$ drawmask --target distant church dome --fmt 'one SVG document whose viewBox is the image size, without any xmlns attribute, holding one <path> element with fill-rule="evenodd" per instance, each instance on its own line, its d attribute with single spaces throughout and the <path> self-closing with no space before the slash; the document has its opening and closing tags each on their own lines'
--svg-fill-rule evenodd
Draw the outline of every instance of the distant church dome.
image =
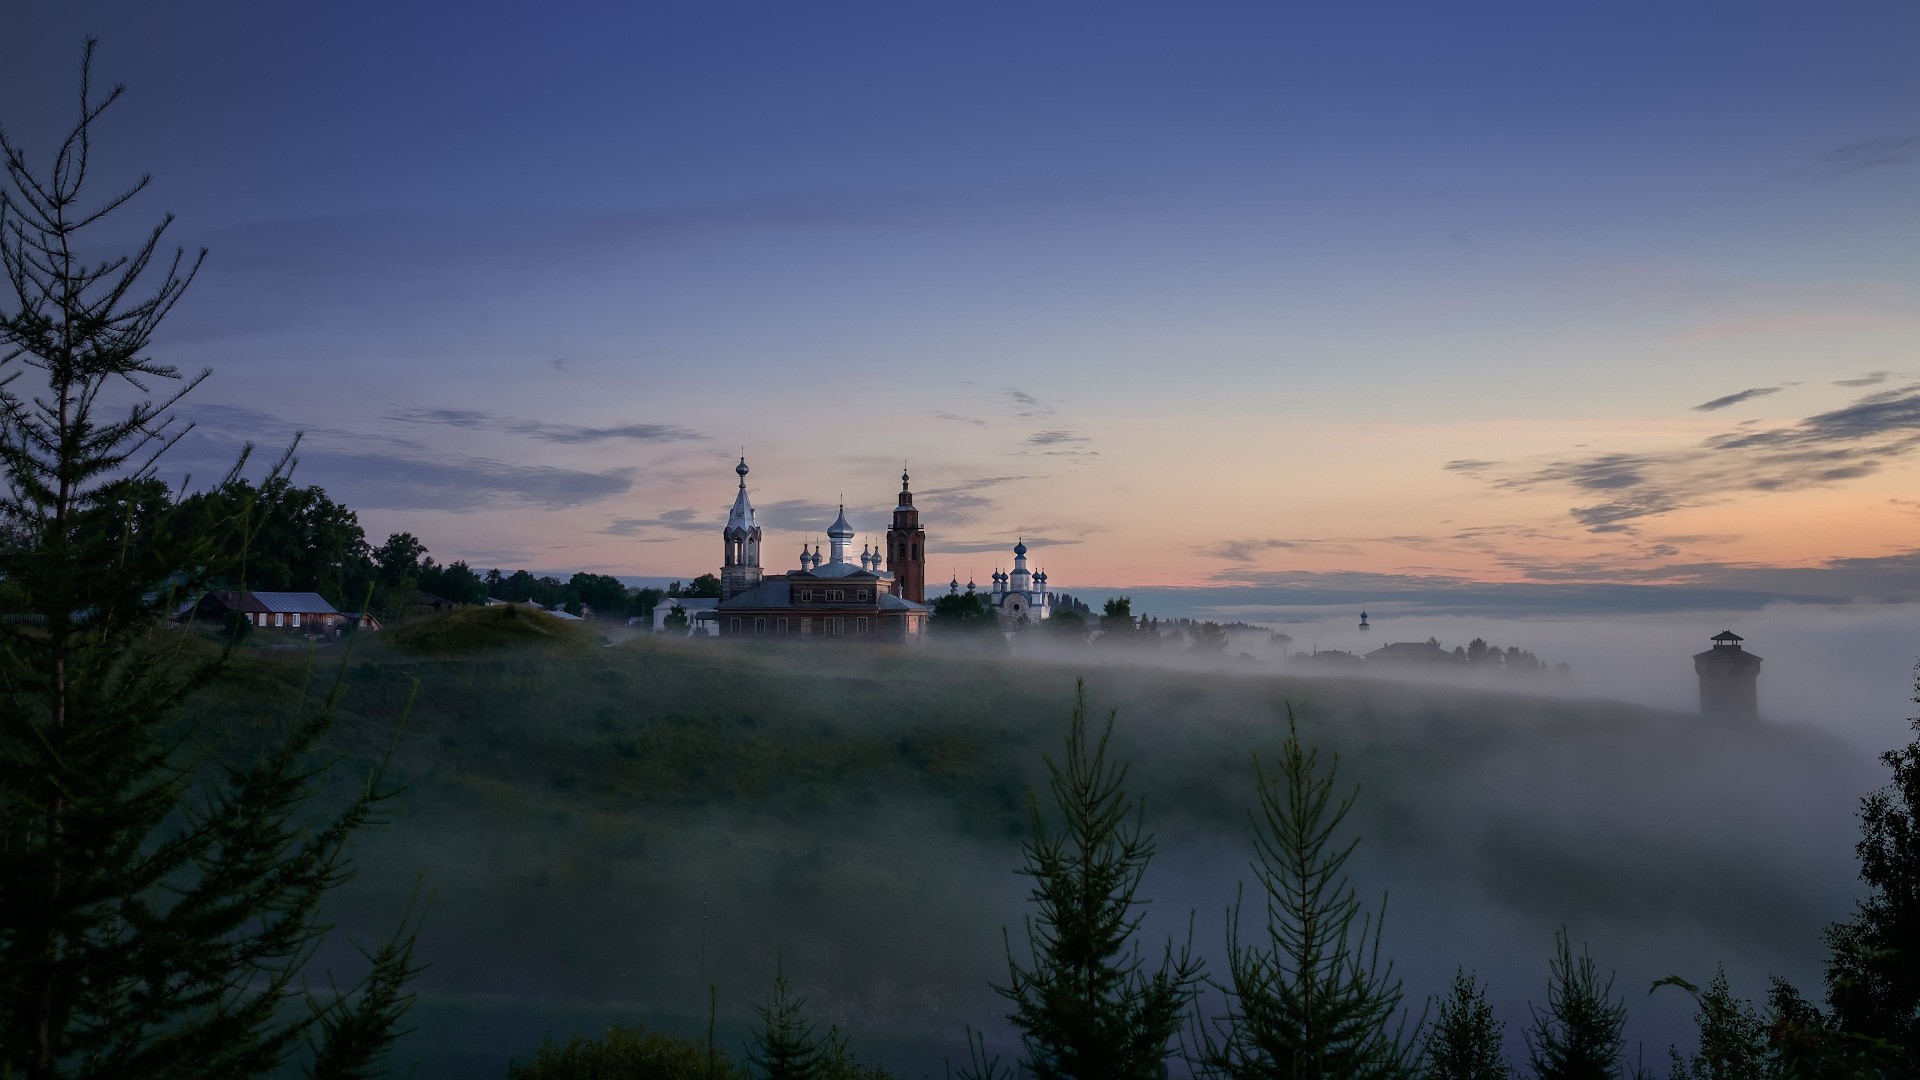
<svg viewBox="0 0 1920 1080">
<path fill-rule="evenodd" d="M 1028 550 L 1022 538 L 1013 550 L 1016 556 L 1022 556 L 1026 554 Z"/>
<path fill-rule="evenodd" d="M 847 521 L 844 514 L 844 505 L 841 505 L 839 515 L 828 529 L 827 534 L 830 540 L 850 540 L 855 534 L 854 529 Z"/>
</svg>

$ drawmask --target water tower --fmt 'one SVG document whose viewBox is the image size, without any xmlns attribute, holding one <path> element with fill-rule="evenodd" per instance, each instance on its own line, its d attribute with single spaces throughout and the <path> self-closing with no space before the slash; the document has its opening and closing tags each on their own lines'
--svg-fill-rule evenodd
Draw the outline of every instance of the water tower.
<svg viewBox="0 0 1920 1080">
<path fill-rule="evenodd" d="M 1694 655 L 1694 663 L 1699 682 L 1700 710 L 1703 717 L 1742 721 L 1757 721 L 1757 680 L 1763 659 L 1743 650 L 1740 644 L 1744 639 L 1729 630 L 1713 637 L 1713 648 Z"/>
</svg>

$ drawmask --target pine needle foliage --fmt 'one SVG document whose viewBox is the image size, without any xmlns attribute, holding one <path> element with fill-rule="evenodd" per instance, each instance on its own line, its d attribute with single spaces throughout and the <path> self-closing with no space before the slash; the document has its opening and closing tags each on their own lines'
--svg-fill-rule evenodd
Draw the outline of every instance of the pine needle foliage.
<svg viewBox="0 0 1920 1080">
<path fill-rule="evenodd" d="M 767 1006 L 755 1008 L 760 1022 L 753 1035 L 748 1060 L 758 1071 L 760 1080 L 834 1080 L 842 1070 L 847 1057 L 843 1040 L 836 1029 L 831 1028 L 823 1035 L 818 1035 L 814 1026 L 804 1015 L 805 998 L 793 996 L 782 971 L 776 971 L 773 998 Z"/>
<path fill-rule="evenodd" d="M 1850 919 L 1832 926 L 1825 932 L 1830 954 L 1826 978 L 1828 1000 L 1835 1024 L 1847 1034 L 1889 1045 L 1908 1074 L 1920 1075 L 1920 716 L 1909 721 L 1917 736 L 1905 746 L 1885 752 L 1880 759 L 1892 772 L 1891 784 L 1863 798 L 1860 813 L 1862 835 L 1856 846 L 1861 878 L 1869 890 Z M 1920 672 L 1917 668 L 1915 703 L 1920 705 Z"/>
<path fill-rule="evenodd" d="M 1057 821 L 1050 828 L 1034 798 L 1029 801 L 1032 839 L 1024 845 L 1025 864 L 1019 872 L 1033 880 L 1030 898 L 1036 911 L 1026 922 L 1028 963 L 1022 964 L 1008 943 L 1008 982 L 994 988 L 1013 1004 L 1009 1018 L 1022 1035 L 1025 1070 L 1039 1080 L 1155 1080 L 1164 1075 L 1169 1050 L 1198 987 L 1202 968 L 1187 946 L 1177 951 L 1169 940 L 1156 967 L 1148 969 L 1137 940 L 1144 902 L 1139 896 L 1140 881 L 1154 851 L 1154 837 L 1143 830 L 1143 806 L 1124 792 L 1126 769 L 1108 754 L 1115 717 L 1111 712 L 1098 732 L 1089 730 L 1083 680 L 1078 683 L 1063 756 L 1045 759 Z"/>
<path fill-rule="evenodd" d="M 1458 970 L 1447 994 L 1440 999 L 1434 1021 L 1426 1032 L 1424 1080 L 1507 1080 L 1512 1074 L 1503 1050 L 1503 1024 L 1496 1019 L 1475 976 Z"/>
<path fill-rule="evenodd" d="M 1344 871 L 1359 839 L 1339 840 L 1341 827 L 1357 796 L 1357 789 L 1341 794 L 1335 756 L 1323 768 L 1318 751 L 1304 748 L 1291 707 L 1287 708 L 1288 733 L 1276 768 L 1270 772 L 1255 758 L 1259 810 L 1253 819 L 1257 858 L 1251 863 L 1264 899 L 1266 932 L 1263 944 L 1244 943 L 1239 934 L 1244 902 L 1237 900 L 1229 913 L 1227 1014 L 1200 1028 L 1201 1064 L 1209 1075 L 1240 1080 L 1398 1080 L 1418 1075 L 1419 1022 L 1407 1031 L 1401 983 L 1379 953 L 1384 906 L 1378 918 L 1364 910 Z"/>
<path fill-rule="evenodd" d="M 1751 1002 L 1734 997 L 1723 968 L 1704 990 L 1674 976 L 1656 982 L 1653 986 L 1674 985 L 1692 994 L 1698 1006 L 1695 1017 L 1699 1033 L 1699 1046 L 1693 1054 L 1684 1057 L 1675 1049 L 1670 1049 L 1670 1080 L 1754 1080 L 1781 1075 L 1768 1046 L 1768 1027 Z"/>
<path fill-rule="evenodd" d="M 1539 1080 L 1609 1080 L 1620 1075 L 1619 1055 L 1624 1045 L 1623 1031 L 1627 1015 L 1625 1002 L 1612 996 L 1613 977 L 1601 982 L 1595 962 L 1584 946 L 1580 957 L 1574 958 L 1565 930 L 1556 933 L 1556 953 L 1549 963 L 1550 975 L 1547 1008 L 1534 1007 L 1534 1024 L 1526 1034 L 1532 1071 Z"/>
<path fill-rule="evenodd" d="M 252 507 L 187 527 L 154 473 L 156 458 L 188 431 L 169 411 L 199 381 L 146 355 L 153 334 L 192 280 L 200 257 L 160 256 L 165 219 L 128 255 L 94 262 L 96 227 L 145 188 L 145 179 L 97 203 L 86 203 L 95 125 L 123 92 L 92 93 L 90 41 L 81 66 L 78 119 L 44 172 L 0 131 L 7 180 L 0 197 L 0 523 L 0 571 L 10 609 L 0 621 L 0 1076 L 31 1079 L 262 1077 L 295 1061 L 329 1079 L 371 1075 L 397 1030 L 413 965 L 411 930 L 373 953 L 367 977 L 339 992 L 314 993 L 305 971 L 326 932 L 319 902 L 347 878 L 346 846 L 392 794 L 378 768 L 327 811 L 316 809 L 332 771 L 314 752 L 331 725 L 333 693 L 274 702 L 265 743 L 246 761 L 197 744 L 181 707 L 220 670 L 225 654 L 208 655 L 190 635 L 160 629 L 181 599 L 218 575 L 236 574 Z"/>
</svg>

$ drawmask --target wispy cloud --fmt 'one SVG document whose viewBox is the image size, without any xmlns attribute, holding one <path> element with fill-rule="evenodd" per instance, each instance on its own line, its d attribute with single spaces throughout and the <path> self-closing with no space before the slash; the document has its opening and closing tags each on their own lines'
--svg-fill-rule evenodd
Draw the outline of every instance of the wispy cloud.
<svg viewBox="0 0 1920 1080">
<path fill-rule="evenodd" d="M 1045 430 L 1030 435 L 1025 441 L 1027 445 L 1038 446 L 1055 446 L 1065 444 L 1085 443 L 1091 441 L 1086 437 L 1070 431 L 1062 430 Z"/>
<path fill-rule="evenodd" d="M 1851 143 L 1837 148 L 1826 155 L 1826 163 L 1835 175 L 1908 163 L 1920 157 L 1920 135 L 1906 135 Z"/>
<path fill-rule="evenodd" d="M 1011 414 L 1014 419 L 1027 422 L 1037 421 L 1056 415 L 1058 410 L 1052 405 L 1041 400 L 1034 395 L 1018 387 L 1006 387 L 1001 390 L 1002 399 L 1012 410 Z"/>
<path fill-rule="evenodd" d="M 937 410 L 933 414 L 936 418 L 978 427 L 987 427 L 987 422 L 982 419 L 960 415 L 947 410 Z"/>
<path fill-rule="evenodd" d="M 916 493 L 916 505 L 931 516 L 949 525 L 972 523 L 998 507 L 997 500 L 984 492 L 1027 479 L 1024 475 L 1000 475 L 973 478 L 938 487 L 930 488 Z"/>
<path fill-rule="evenodd" d="M 389 411 L 387 419 L 402 423 L 490 430 L 525 436 L 557 444 L 586 444 L 611 441 L 666 442 L 694 441 L 704 438 L 700 433 L 674 425 L 651 423 L 634 423 L 601 427 L 563 424 L 509 417 L 482 411 L 447 408 L 411 407 Z"/>
<path fill-rule="evenodd" d="M 1643 519 L 1758 492 L 1789 491 L 1837 484 L 1875 474 L 1890 462 L 1920 451 L 1920 384 L 1865 395 L 1849 406 L 1807 417 L 1790 426 L 1759 429 L 1746 425 L 1679 450 L 1631 453 L 1600 452 L 1538 464 L 1449 461 L 1443 468 L 1476 476 L 1499 489 L 1523 491 L 1562 489 L 1573 495 L 1605 493 L 1604 501 L 1569 508 L 1573 520 L 1595 533 L 1630 532 Z"/>
<path fill-rule="evenodd" d="M 1200 549 L 1202 554 L 1235 562 L 1251 562 L 1257 554 L 1275 550 L 1297 551 L 1314 547 L 1317 542 L 1310 540 L 1264 538 L 1225 541 Z"/>
<path fill-rule="evenodd" d="M 1835 380 L 1831 385 L 1850 388 L 1863 388 L 1883 384 L 1895 374 L 1888 371 L 1873 371 L 1851 379 Z"/>
<path fill-rule="evenodd" d="M 1783 388 L 1779 386 L 1751 388 L 1717 398 L 1692 407 L 1693 411 L 1708 412 L 1724 409 L 1743 402 L 1777 393 Z"/>
<path fill-rule="evenodd" d="M 629 491 L 636 471 L 628 468 L 597 472 L 557 467 L 520 465 L 481 458 L 430 460 L 387 454 L 323 450 L 301 452 L 299 475 L 307 482 L 320 484 L 345 503 L 361 509 L 473 511 L 501 506 L 528 506 L 546 510 L 558 510 L 591 504 Z"/>
<path fill-rule="evenodd" d="M 504 462 L 480 456 L 446 454 L 428 443 L 319 425 L 304 425 L 254 408 L 199 403 L 181 412 L 196 422 L 196 430 L 166 459 L 169 469 L 185 467 L 200 476 L 217 476 L 232 464 L 242 442 L 255 441 L 270 449 L 290 440 L 294 430 L 305 430 L 298 454 L 297 482 L 322 485 L 338 500 L 359 509 L 474 511 L 505 506 L 529 506 L 553 511 L 589 504 L 630 490 L 635 469 L 591 470 Z"/>
<path fill-rule="evenodd" d="M 723 518 L 712 514 L 702 515 L 689 508 L 666 511 L 653 518 L 623 517 L 613 519 L 601 532 L 614 535 L 632 536 L 661 529 L 684 532 L 703 532 L 716 531 Z"/>
<path fill-rule="evenodd" d="M 1005 553 L 1010 563 L 1015 539 L 1002 538 L 981 540 L 930 540 L 928 550 L 930 554 L 958 554 Z M 1042 556 L 1044 548 L 1066 546 L 1082 543 L 1080 539 L 1039 536 L 1026 536 L 1018 538 L 1026 544 L 1032 553 L 1030 559 L 1038 561 Z"/>
</svg>

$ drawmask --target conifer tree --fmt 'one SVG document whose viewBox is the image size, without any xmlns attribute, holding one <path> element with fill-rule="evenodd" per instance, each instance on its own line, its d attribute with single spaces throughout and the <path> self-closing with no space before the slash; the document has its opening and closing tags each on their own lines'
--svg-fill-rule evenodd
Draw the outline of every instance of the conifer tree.
<svg viewBox="0 0 1920 1080">
<path fill-rule="evenodd" d="M 1020 872 L 1034 879 L 1030 898 L 1038 911 L 1026 923 L 1029 963 L 1021 965 L 1008 945 L 1009 982 L 995 989 L 1014 1004 L 1009 1018 L 1022 1034 L 1025 1070 L 1042 1080 L 1158 1080 L 1198 985 L 1200 966 L 1187 947 L 1177 952 L 1169 940 L 1157 966 L 1148 970 L 1137 941 L 1141 918 L 1140 879 L 1155 849 L 1152 835 L 1142 830 L 1142 806 L 1123 791 L 1127 769 L 1108 758 L 1113 713 L 1097 734 L 1089 732 L 1082 681 L 1078 683 L 1063 760 L 1046 759 L 1051 794 L 1059 816 L 1058 829 L 1048 828 L 1034 799 L 1030 808 L 1033 837 L 1025 846 L 1026 864 Z"/>
<path fill-rule="evenodd" d="M 1601 982 L 1595 963 L 1585 947 L 1577 960 L 1572 954 L 1565 930 L 1556 933 L 1556 956 L 1549 962 L 1550 974 L 1547 1008 L 1534 1007 L 1534 1025 L 1526 1034 L 1532 1070 L 1539 1080 L 1609 1080 L 1620 1075 L 1619 1056 L 1624 1043 L 1623 1032 L 1627 1011 L 1624 1002 L 1612 996 L 1613 977 Z"/>
<path fill-rule="evenodd" d="M 766 1007 L 755 1007 L 761 1023 L 753 1035 L 748 1061 L 759 1070 L 761 1080 L 834 1080 L 847 1064 L 844 1042 L 836 1029 L 830 1028 L 824 1036 L 816 1035 L 814 1026 L 804 1017 L 805 998 L 793 996 L 782 972 L 777 968 L 772 1001 Z"/>
<path fill-rule="evenodd" d="M 1402 1015 L 1403 985 L 1378 955 L 1383 916 L 1367 914 L 1343 871 L 1359 840 L 1339 841 L 1340 828 L 1357 797 L 1357 790 L 1339 796 L 1336 756 L 1323 770 L 1317 752 L 1304 749 L 1290 706 L 1287 736 L 1276 771 L 1270 773 L 1255 759 L 1259 812 L 1254 821 L 1257 854 L 1253 866 L 1265 901 L 1265 943 L 1244 945 L 1240 937 L 1241 901 L 1230 911 L 1228 1013 L 1200 1030 L 1203 1068 L 1212 1075 L 1239 1080 L 1399 1080 L 1417 1075 L 1419 1022 L 1408 1032 Z"/>
<path fill-rule="evenodd" d="M 327 929 L 317 913 L 322 897 L 345 879 L 347 841 L 374 820 L 387 790 L 377 772 L 329 813 L 313 809 L 328 767 L 312 753 L 329 727 L 331 701 L 279 703 L 293 715 L 249 760 L 223 762 L 197 742 L 181 707 L 217 671 L 224 656 L 205 657 L 193 635 L 158 629 L 195 588 L 237 569 L 251 507 L 186 525 L 172 500 L 149 500 L 156 459 L 184 433 L 169 409 L 207 375 L 188 376 L 147 356 L 153 334 L 192 280 L 201 258 L 159 253 L 167 218 L 127 255 L 100 260 L 96 227 L 140 192 L 147 181 L 88 205 L 95 125 L 123 91 L 93 95 L 89 41 L 80 71 L 78 121 L 43 171 L 0 130 L 7 184 L 0 188 L 0 263 L 8 286 L 0 300 L 0 516 L 12 541 L 0 547 L 0 570 L 11 609 L 0 621 L 0 1075 L 27 1079 L 261 1077 L 299 1058 L 308 1074 L 336 1080 L 372 1075 L 397 1032 L 414 968 L 411 932 L 372 952 L 368 977 L 340 992 L 308 982 L 306 968 Z M 172 386 L 155 401 L 149 387 Z"/>
<path fill-rule="evenodd" d="M 1917 736 L 1905 746 L 1884 753 L 1881 760 L 1892 772 L 1892 784 L 1863 798 L 1860 812 L 1862 837 L 1856 845 L 1861 877 L 1870 890 L 1849 920 L 1830 927 L 1825 935 L 1831 952 L 1826 975 L 1828 1000 L 1836 1025 L 1846 1033 L 1892 1046 L 1906 1072 L 1920 1076 L 1920 716 L 1909 721 Z M 1915 702 L 1920 705 L 1920 682 L 1917 678 Z"/>
<path fill-rule="evenodd" d="M 1512 1075 L 1503 1050 L 1503 1025 L 1497 1020 L 1474 976 L 1458 970 L 1448 993 L 1440 1000 L 1434 1022 L 1427 1032 L 1425 1042 L 1426 1067 L 1423 1076 L 1428 1080 L 1505 1080 Z"/>
<path fill-rule="evenodd" d="M 1768 1047 L 1767 1026 L 1751 1002 L 1734 997 L 1722 968 L 1704 991 L 1676 977 L 1659 980 L 1654 986 L 1675 985 L 1690 992 L 1698 1005 L 1695 1019 L 1699 1032 L 1699 1048 L 1685 1059 L 1675 1050 L 1670 1050 L 1670 1080 L 1748 1080 L 1779 1075 Z"/>
</svg>

